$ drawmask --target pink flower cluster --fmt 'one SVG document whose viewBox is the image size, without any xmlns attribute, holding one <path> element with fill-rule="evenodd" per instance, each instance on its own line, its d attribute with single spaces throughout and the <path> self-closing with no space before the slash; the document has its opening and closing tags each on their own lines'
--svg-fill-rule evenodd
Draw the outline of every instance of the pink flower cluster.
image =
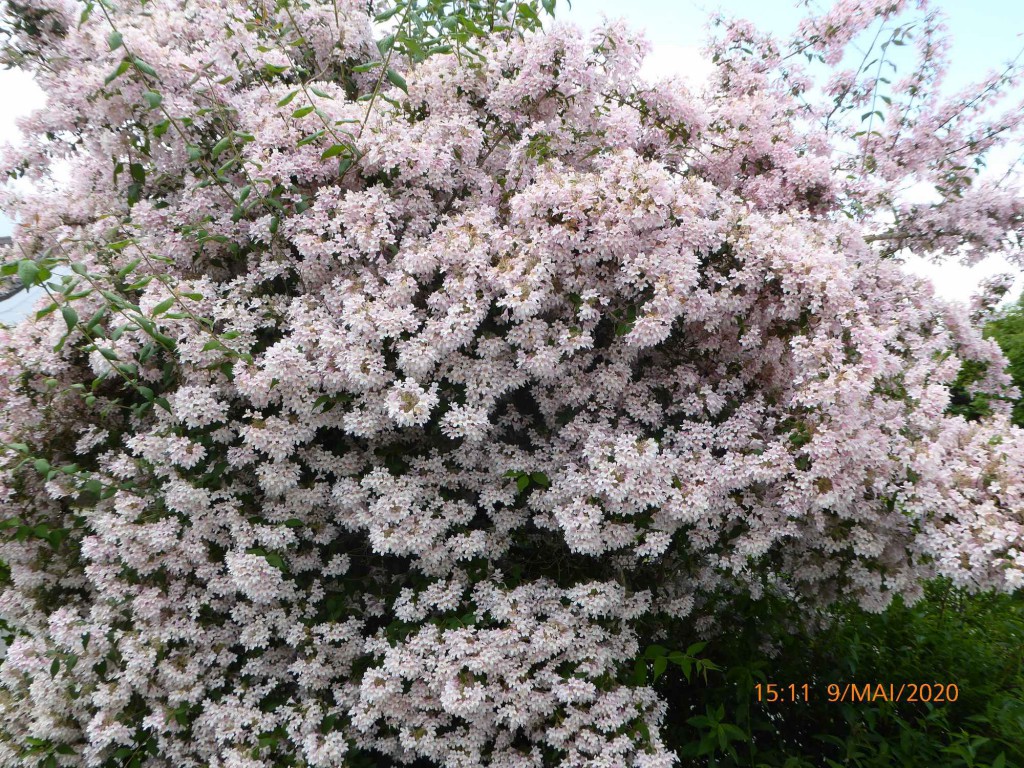
<svg viewBox="0 0 1024 768">
<path fill-rule="evenodd" d="M 704 90 L 637 79 L 645 44 L 614 23 L 588 37 L 563 24 L 525 38 L 499 32 L 478 41 L 482 52 L 382 60 L 362 1 L 173 0 L 114 4 L 38 0 L 34 26 L 16 29 L 9 44 L 48 92 L 48 107 L 22 123 L 29 143 L 5 151 L 3 167 L 38 183 L 4 187 L 0 203 L 18 216 L 17 253 L 73 267 L 47 300 L 58 308 L 0 332 L 0 503 L 0 557 L 11 571 L 0 591 L 0 614 L 15 634 L 0 669 L 0 766 L 23 766 L 42 753 L 62 768 L 109 765 L 131 754 L 152 768 L 338 766 L 359 756 L 456 768 L 669 767 L 676 759 L 658 731 L 667 707 L 654 686 L 635 682 L 633 665 L 647 645 L 714 636 L 732 596 L 782 596 L 815 610 L 849 597 L 876 611 L 939 575 L 974 590 L 1017 590 L 1024 579 L 1024 431 L 1010 425 L 1003 400 L 983 422 L 946 415 L 951 386 L 965 360 L 982 364 L 977 391 L 1015 397 L 997 346 L 982 339 L 966 308 L 943 303 L 890 257 L 901 246 L 946 253 L 1017 249 L 1022 199 L 1009 184 L 977 181 L 963 170 L 1012 135 L 1021 120 L 980 111 L 1007 82 L 981 84 L 982 99 L 941 100 L 926 88 L 940 79 L 939 21 L 931 16 L 917 76 L 894 90 L 868 132 L 846 111 L 881 86 L 859 70 L 826 77 L 820 93 L 791 58 L 799 50 L 836 66 L 860 32 L 911 10 L 902 2 L 846 0 L 783 43 L 732 22 L 714 48 L 718 68 Z M 921 179 L 944 185 L 940 203 L 903 206 L 896 191 Z M 46 183 L 55 161 L 71 167 L 65 186 Z"/>
</svg>

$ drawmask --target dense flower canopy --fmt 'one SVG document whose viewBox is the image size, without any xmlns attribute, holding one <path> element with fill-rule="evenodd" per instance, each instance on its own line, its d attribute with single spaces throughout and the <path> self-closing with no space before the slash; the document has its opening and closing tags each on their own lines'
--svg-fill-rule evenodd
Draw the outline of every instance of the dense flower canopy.
<svg viewBox="0 0 1024 768">
<path fill-rule="evenodd" d="M 997 250 L 1017 259 L 1022 207 L 1011 179 L 979 180 L 975 162 L 1014 135 L 1023 113 L 988 109 L 1018 77 L 1013 67 L 948 100 L 937 97 L 945 52 L 940 16 L 897 0 L 845 0 L 783 42 L 722 19 L 711 79 L 701 87 L 639 79 L 645 43 L 614 22 L 587 36 L 568 25 L 508 24 L 510 11 L 462 19 L 453 38 L 417 48 L 418 4 L 369 9 L 353 0 L 8 1 L 7 60 L 34 72 L 49 105 L 25 122 L 27 144 L 6 150 L 6 169 L 35 183 L 8 185 L 1 202 L 20 217 L 8 271 L 51 288 L 38 316 L 0 333 L 2 614 L 12 635 L 0 672 L 0 765 L 317 766 L 408 764 L 450 766 L 670 766 L 675 759 L 658 734 L 667 707 L 634 662 L 652 642 L 686 645 L 727 625 L 731 597 L 772 595 L 820 609 L 847 598 L 877 610 L 938 574 L 973 589 L 1015 590 L 1024 579 L 1024 432 L 1009 424 L 1003 396 L 1015 395 L 996 344 L 982 339 L 966 308 L 943 303 L 892 258 L 902 248 L 971 260 Z M 865 65 L 848 69 L 850 40 L 877 28 L 876 43 L 916 44 L 912 73 L 891 84 Z M 967 360 L 979 371 L 973 388 L 993 395 L 991 416 L 979 422 L 946 415 L 950 386 Z M 939 203 L 906 204 L 899 190 L 922 181 L 937 186 Z M 49 184 L 55 162 L 69 169 L 67 184 Z"/>
</svg>

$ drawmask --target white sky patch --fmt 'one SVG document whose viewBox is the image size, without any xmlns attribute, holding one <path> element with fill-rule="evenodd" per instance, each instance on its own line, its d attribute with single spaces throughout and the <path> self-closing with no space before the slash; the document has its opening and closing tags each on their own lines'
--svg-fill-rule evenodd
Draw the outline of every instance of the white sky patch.
<svg viewBox="0 0 1024 768">
<path fill-rule="evenodd" d="M 46 101 L 45 95 L 29 74 L 20 70 L 1 70 L 0 75 L 0 97 L 4 106 L 0 113 L 0 144 L 19 143 L 24 137 L 17 127 L 16 120 L 45 105 Z"/>
<path fill-rule="evenodd" d="M 10 144 L 18 145 L 25 138 L 17 125 L 17 120 L 45 106 L 46 100 L 44 93 L 29 74 L 20 70 L 0 70 L 0 101 L 3 105 L 0 115 L 0 147 Z M 12 221 L 0 210 L 0 235 L 9 235 L 12 229 Z"/>
<path fill-rule="evenodd" d="M 918 181 L 907 188 L 899 195 L 898 199 L 902 202 L 914 205 L 933 204 L 941 202 L 941 196 L 938 191 L 932 183 L 925 181 Z"/>
<path fill-rule="evenodd" d="M 713 67 L 697 46 L 683 46 L 663 44 L 653 46 L 651 52 L 645 59 L 639 74 L 648 81 L 653 82 L 676 75 L 682 77 L 689 85 L 698 86 L 704 83 L 712 73 Z"/>
<path fill-rule="evenodd" d="M 934 286 L 937 295 L 948 300 L 969 301 L 972 295 L 978 292 L 978 285 L 982 279 L 1001 273 L 1008 273 L 1016 276 L 1016 280 L 1003 303 L 1013 302 L 1018 298 L 1024 285 L 1021 269 L 1000 256 L 991 256 L 981 263 L 970 267 L 951 260 L 938 265 L 920 256 L 907 254 L 903 259 L 903 268 L 913 275 L 930 279 Z"/>
</svg>

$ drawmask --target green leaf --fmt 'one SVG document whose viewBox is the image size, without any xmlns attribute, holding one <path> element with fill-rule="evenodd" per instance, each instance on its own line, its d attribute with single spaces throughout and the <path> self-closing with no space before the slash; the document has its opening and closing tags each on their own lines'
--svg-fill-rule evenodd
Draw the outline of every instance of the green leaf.
<svg viewBox="0 0 1024 768">
<path fill-rule="evenodd" d="M 127 72 L 131 65 L 129 61 L 125 58 L 110 75 L 108 75 L 104 82 L 105 85 L 109 85 L 115 80 L 126 72 Z"/>
<path fill-rule="evenodd" d="M 323 152 L 320 159 L 328 159 L 342 154 L 351 150 L 349 146 L 342 144 L 334 144 Z"/>
<path fill-rule="evenodd" d="M 67 325 L 69 332 L 74 329 L 78 322 L 78 316 L 76 311 L 70 306 L 63 306 L 61 309 L 61 313 Z"/>
<path fill-rule="evenodd" d="M 747 734 L 735 724 L 723 723 L 720 727 L 720 732 L 726 735 L 729 740 L 734 740 L 747 741 Z"/>
<path fill-rule="evenodd" d="M 678 663 L 682 671 L 688 682 L 692 680 L 692 663 L 689 658 L 685 658 L 680 662 Z"/>
<path fill-rule="evenodd" d="M 226 136 L 215 144 L 211 151 L 211 156 L 215 159 L 227 149 L 231 143 L 231 136 Z"/>
<path fill-rule="evenodd" d="M 127 264 L 126 264 L 118 270 L 118 280 L 124 280 L 135 268 L 137 266 L 142 263 L 142 259 L 134 259 Z M 118 244 L 116 242 L 112 247 L 111 245 L 112 250 L 122 250 L 114 247 Z"/>
<path fill-rule="evenodd" d="M 289 93 L 283 98 L 277 102 L 277 107 L 282 107 L 286 106 L 295 98 L 298 93 L 298 90 L 294 90 Z"/>
<path fill-rule="evenodd" d="M 119 31 L 113 30 L 108 37 L 109 50 L 113 51 L 121 47 L 123 40 L 122 34 Z"/>
<path fill-rule="evenodd" d="M 520 475 L 517 481 L 517 488 L 519 492 L 525 491 L 529 485 L 530 481 L 529 476 L 525 475 Z"/>
<path fill-rule="evenodd" d="M 155 331 L 150 334 L 163 348 L 173 351 L 176 349 L 177 343 L 174 339 L 163 334 L 158 331 Z"/>
<path fill-rule="evenodd" d="M 279 554 L 273 553 L 269 553 L 265 555 L 266 562 L 272 566 L 282 571 L 288 571 L 284 560 Z"/>
<path fill-rule="evenodd" d="M 700 653 L 707 646 L 707 642 L 702 641 L 693 644 L 689 646 L 685 652 L 686 656 L 693 657 Z"/>
<path fill-rule="evenodd" d="M 377 23 L 383 23 L 399 13 L 403 6 L 401 3 L 396 3 L 393 7 L 375 16 L 374 21 Z"/>
<path fill-rule="evenodd" d="M 325 130 L 322 129 L 301 139 L 296 143 L 296 147 L 300 147 L 312 143 L 325 134 Z M 273 200 L 271 197 L 268 201 Z"/>
<path fill-rule="evenodd" d="M 29 259 L 21 259 L 18 264 L 18 276 L 23 285 L 27 288 L 37 283 L 39 275 L 39 267 L 35 262 Z"/>
<path fill-rule="evenodd" d="M 155 91 L 150 90 L 143 93 L 143 98 L 150 109 L 156 109 L 162 104 L 162 95 Z"/>
<path fill-rule="evenodd" d="M 545 473 L 541 472 L 533 472 L 530 477 L 533 483 L 534 483 L 544 488 L 548 488 L 550 486 L 550 482 L 548 478 Z"/>
<path fill-rule="evenodd" d="M 661 645 L 655 644 L 647 647 L 644 654 L 647 659 L 654 659 L 664 657 L 667 655 L 667 649 Z"/>
<path fill-rule="evenodd" d="M 176 300 L 173 296 L 162 301 L 154 307 L 152 315 L 155 317 L 165 312 L 172 307 Z"/>
<path fill-rule="evenodd" d="M 645 685 L 647 680 L 647 667 L 644 659 L 637 659 L 634 666 L 634 682 L 638 685 Z"/>
<path fill-rule="evenodd" d="M 653 669 L 654 675 L 654 679 L 656 680 L 666 671 L 668 664 L 668 659 L 664 656 L 659 656 L 654 661 Z"/>
<path fill-rule="evenodd" d="M 329 99 L 333 99 L 329 94 L 322 90 L 316 87 L 311 85 L 310 89 L 313 93 L 319 97 Z"/>
<path fill-rule="evenodd" d="M 408 87 L 404 78 L 397 72 L 393 69 L 389 68 L 386 73 L 387 80 L 407 94 L 408 92 Z"/>
<path fill-rule="evenodd" d="M 134 291 L 146 287 L 153 279 L 154 275 L 146 275 L 137 281 L 131 284 L 125 286 L 124 291 Z M 114 302 L 116 307 L 119 303 Z"/>
<path fill-rule="evenodd" d="M 311 105 L 309 106 L 303 107 L 293 111 L 292 116 L 294 118 L 301 118 L 313 112 L 315 107 Z"/>
<path fill-rule="evenodd" d="M 216 169 L 216 175 L 218 178 L 222 178 L 224 173 L 228 171 L 235 163 L 235 158 L 230 158 L 226 162 Z"/>
<path fill-rule="evenodd" d="M 134 58 L 133 62 L 138 69 L 145 74 L 151 77 L 157 77 L 157 73 L 154 68 L 144 61 L 138 58 Z"/>
</svg>

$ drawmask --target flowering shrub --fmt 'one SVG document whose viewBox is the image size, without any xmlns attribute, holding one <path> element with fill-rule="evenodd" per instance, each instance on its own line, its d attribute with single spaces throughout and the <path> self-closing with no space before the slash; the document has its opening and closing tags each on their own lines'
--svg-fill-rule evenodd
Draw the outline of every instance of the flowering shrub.
<svg viewBox="0 0 1024 768">
<path fill-rule="evenodd" d="M 977 179 L 974 165 L 1016 132 L 1024 112 L 988 109 L 1018 78 L 1014 67 L 946 100 L 937 95 L 945 52 L 940 17 L 923 7 L 913 35 L 901 0 L 846 0 L 781 42 L 722 19 L 712 79 L 701 90 L 637 77 L 646 45 L 615 23 L 587 38 L 568 26 L 541 29 L 536 4 L 395 3 L 369 14 L 356 0 L 7 1 L 7 60 L 34 72 L 50 102 L 24 124 L 30 139 L 5 155 L 8 172 L 36 184 L 7 186 L 1 202 L 20 217 L 6 272 L 49 291 L 35 318 L 0 333 L 3 614 L 10 644 L 0 672 L 0 765 L 317 766 L 400 764 L 451 766 L 670 766 L 676 759 L 660 734 L 667 704 L 651 684 L 672 664 L 690 673 L 713 669 L 698 641 L 729 627 L 721 608 L 737 596 L 788 601 L 810 612 L 844 597 L 879 611 L 897 594 L 912 602 L 934 575 L 973 590 L 1013 590 L 1024 581 L 1024 437 L 997 396 L 981 422 L 945 414 L 951 387 L 965 361 L 982 371 L 970 385 L 985 395 L 1014 396 L 996 343 L 983 340 L 964 307 L 943 304 L 891 258 L 903 247 L 972 261 L 993 250 L 1018 258 L 1022 204 L 1013 186 Z M 872 29 L 881 58 L 811 84 L 815 71 L 846 67 L 848 45 Z M 888 83 L 888 54 L 913 39 L 918 58 L 909 77 Z M 940 202 L 911 206 L 898 193 L 913 181 L 935 184 Z M 70 169 L 66 185 L 47 183 L 56 161 Z"/>
</svg>

